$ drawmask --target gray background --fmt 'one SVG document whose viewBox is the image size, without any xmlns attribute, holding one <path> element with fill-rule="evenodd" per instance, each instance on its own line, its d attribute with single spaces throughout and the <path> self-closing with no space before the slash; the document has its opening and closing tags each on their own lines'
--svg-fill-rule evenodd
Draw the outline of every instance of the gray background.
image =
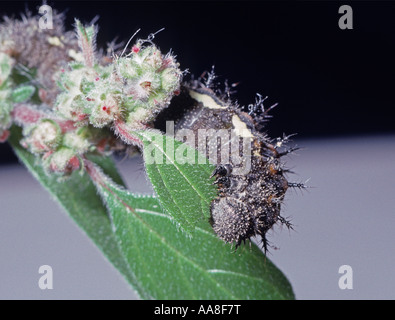
<svg viewBox="0 0 395 320">
<path fill-rule="evenodd" d="M 289 190 L 283 211 L 284 215 L 292 218 L 294 230 L 275 228 L 268 238 L 277 249 L 271 250 L 269 257 L 287 276 L 293 286 L 297 299 L 395 299 L 394 247 L 395 203 L 395 135 L 296 141 L 305 148 L 287 159 L 288 166 L 298 173 L 291 176 L 289 180 L 302 181 L 311 178 L 308 184 L 313 187 L 305 191 Z M 121 276 L 102 256 L 98 250 L 22 166 L 18 165 L 0 166 L 0 299 L 132 299 L 136 297 Z M 141 165 L 141 160 L 137 158 L 121 162 L 119 166 L 132 191 L 151 192 Z M 52 266 L 54 274 L 54 290 L 40 290 L 38 286 L 38 267 L 45 264 Z M 339 267 L 345 263 L 353 268 L 353 290 L 339 290 Z"/>
</svg>

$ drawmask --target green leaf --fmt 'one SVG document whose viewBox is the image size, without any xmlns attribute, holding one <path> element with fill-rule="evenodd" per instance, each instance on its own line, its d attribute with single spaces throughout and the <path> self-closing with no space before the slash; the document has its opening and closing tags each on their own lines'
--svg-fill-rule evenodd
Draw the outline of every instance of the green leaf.
<svg viewBox="0 0 395 320">
<path fill-rule="evenodd" d="M 35 87 L 30 85 L 23 85 L 25 86 L 21 86 L 13 90 L 11 97 L 13 102 L 16 103 L 21 103 L 25 102 L 31 98 L 35 92 Z"/>
<path fill-rule="evenodd" d="M 12 67 L 12 58 L 11 58 L 6 54 L 2 52 L 0 52 L 0 87 L 8 78 L 11 73 Z"/>
<path fill-rule="evenodd" d="M 190 238 L 184 233 L 179 231 L 172 217 L 162 211 L 158 198 L 138 196 L 118 186 L 107 177 L 94 165 L 89 165 L 88 169 L 100 192 L 107 205 L 121 250 L 134 273 L 141 284 L 145 294 L 157 299 L 294 299 L 291 286 L 286 278 L 269 260 L 256 245 L 242 247 L 236 252 L 232 251 L 231 247 L 220 240 L 213 232 L 208 222 L 202 221 L 195 229 L 194 237 Z"/>
<path fill-rule="evenodd" d="M 140 285 L 126 263 L 115 238 L 107 211 L 90 178 L 87 174 L 82 176 L 75 172 L 68 180 L 59 183 L 56 176 L 50 176 L 45 173 L 41 165 L 37 165 L 37 159 L 30 153 L 20 146 L 21 132 L 20 128 L 14 126 L 11 131 L 11 135 L 9 141 L 19 159 L 22 161 L 32 174 L 64 209 L 77 224 L 92 240 L 99 248 L 108 259 L 120 272 L 141 296 L 143 298 L 151 298 L 143 294 L 144 290 L 140 289 Z M 119 176 L 111 159 L 104 157 L 93 157 L 90 159 L 96 163 L 117 182 L 122 184 L 122 180 Z"/>
<path fill-rule="evenodd" d="M 176 222 L 188 233 L 192 233 L 197 222 L 202 219 L 210 217 L 210 204 L 217 195 L 217 188 L 210 177 L 215 167 L 208 163 L 207 159 L 198 153 L 195 149 L 168 136 L 164 136 L 159 133 L 148 131 L 141 131 L 132 133 L 142 140 L 144 146 L 143 151 L 146 169 L 149 178 L 164 210 L 173 217 Z"/>
</svg>

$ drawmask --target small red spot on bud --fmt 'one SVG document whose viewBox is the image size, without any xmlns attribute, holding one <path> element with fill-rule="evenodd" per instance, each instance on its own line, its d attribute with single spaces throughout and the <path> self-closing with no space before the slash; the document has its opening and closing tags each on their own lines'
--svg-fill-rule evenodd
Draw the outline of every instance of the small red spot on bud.
<svg viewBox="0 0 395 320">
<path fill-rule="evenodd" d="M 103 111 L 106 111 L 107 109 L 106 105 L 105 107 L 104 105 L 102 108 Z"/>
<path fill-rule="evenodd" d="M 133 54 L 134 53 L 138 53 L 140 50 L 140 48 L 136 46 L 133 46 L 132 49 Z"/>
<path fill-rule="evenodd" d="M 176 90 L 172 93 L 174 93 L 174 95 L 178 96 L 180 94 L 180 90 Z"/>
<path fill-rule="evenodd" d="M 96 77 L 95 81 L 99 81 L 101 79 L 98 77 Z"/>
</svg>

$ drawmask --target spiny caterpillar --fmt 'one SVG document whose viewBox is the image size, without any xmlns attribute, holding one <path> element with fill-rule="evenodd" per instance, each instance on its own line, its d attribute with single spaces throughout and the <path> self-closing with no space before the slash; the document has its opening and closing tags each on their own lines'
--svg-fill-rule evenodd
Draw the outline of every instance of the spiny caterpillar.
<svg viewBox="0 0 395 320">
<path fill-rule="evenodd" d="M 250 145 L 248 149 L 240 147 L 229 152 L 238 153 L 244 159 L 244 163 L 233 160 L 239 158 L 230 156 L 227 163 L 219 162 L 213 172 L 219 189 L 219 196 L 211 204 L 211 224 L 218 237 L 228 243 L 236 244 L 236 248 L 246 241 L 255 236 L 260 236 L 265 252 L 268 247 L 267 232 L 278 222 L 291 229 L 291 223 L 279 213 L 286 192 L 289 187 L 305 188 L 302 183 L 289 183 L 284 175 L 288 170 L 284 168 L 281 158 L 297 149 L 284 147 L 289 137 L 270 140 L 262 131 L 263 123 L 267 117 L 267 112 L 271 109 L 263 110 L 263 100 L 259 95 L 255 104 L 249 106 L 249 112 L 244 112 L 229 99 L 229 88 L 224 95 L 212 89 L 209 80 L 215 76 L 211 73 L 206 83 L 196 80 L 183 85 L 179 96 L 174 97 L 169 107 L 158 116 L 156 125 L 163 130 L 163 122 L 170 120 L 175 121 L 175 131 L 187 129 L 194 131 L 196 137 L 200 129 L 228 130 L 230 140 L 235 131 L 237 139 L 248 139 Z M 219 147 L 217 144 L 218 159 L 222 156 L 223 140 Z M 250 161 L 248 170 L 239 170 L 244 166 L 246 161 Z M 193 147 L 198 149 L 197 138 Z M 214 136 L 215 144 L 218 140 Z"/>
</svg>

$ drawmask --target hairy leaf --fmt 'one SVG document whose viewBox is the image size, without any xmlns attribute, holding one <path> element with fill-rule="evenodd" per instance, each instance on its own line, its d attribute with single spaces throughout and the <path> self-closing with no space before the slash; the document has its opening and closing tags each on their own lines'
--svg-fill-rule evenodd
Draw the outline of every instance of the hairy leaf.
<svg viewBox="0 0 395 320">
<path fill-rule="evenodd" d="M 20 103 L 25 102 L 31 98 L 35 92 L 35 87 L 30 85 L 23 85 L 13 90 L 11 97 L 14 103 Z"/>
<path fill-rule="evenodd" d="M 293 299 L 294 295 L 290 284 L 280 270 L 275 267 L 256 245 L 244 247 L 235 252 L 214 234 L 211 227 L 207 221 L 203 221 L 198 224 L 192 238 L 181 232 L 177 228 L 172 217 L 162 211 L 158 198 L 138 196 L 133 194 L 114 183 L 94 165 L 89 165 L 87 168 L 107 204 L 121 249 L 126 259 L 142 286 L 145 294 L 157 299 Z"/>
<path fill-rule="evenodd" d="M 159 133 L 147 131 L 133 133 L 142 140 L 144 147 L 143 151 L 146 169 L 148 176 L 152 183 L 155 191 L 164 210 L 173 217 L 176 222 L 188 233 L 192 233 L 197 222 L 204 218 L 208 219 L 210 216 L 210 204 L 217 195 L 217 188 L 210 177 L 215 167 L 211 164 L 193 148 L 174 139 L 168 136 L 164 136 Z"/>
<path fill-rule="evenodd" d="M 95 187 L 91 181 L 90 177 L 86 174 L 82 176 L 75 172 L 67 181 L 58 182 L 55 175 L 50 176 L 45 173 L 41 165 L 37 164 L 37 159 L 30 153 L 20 146 L 19 142 L 21 137 L 20 128 L 14 126 L 9 141 L 19 159 L 22 161 L 32 174 L 64 209 L 84 232 L 90 237 L 108 259 L 123 275 L 136 291 L 140 294 L 142 298 L 149 298 L 140 287 L 139 283 L 125 261 L 123 256 L 119 249 L 106 209 Z M 122 180 L 119 176 L 111 159 L 104 157 L 96 157 L 91 159 L 96 162 L 99 166 L 117 182 L 122 184 Z"/>
</svg>

